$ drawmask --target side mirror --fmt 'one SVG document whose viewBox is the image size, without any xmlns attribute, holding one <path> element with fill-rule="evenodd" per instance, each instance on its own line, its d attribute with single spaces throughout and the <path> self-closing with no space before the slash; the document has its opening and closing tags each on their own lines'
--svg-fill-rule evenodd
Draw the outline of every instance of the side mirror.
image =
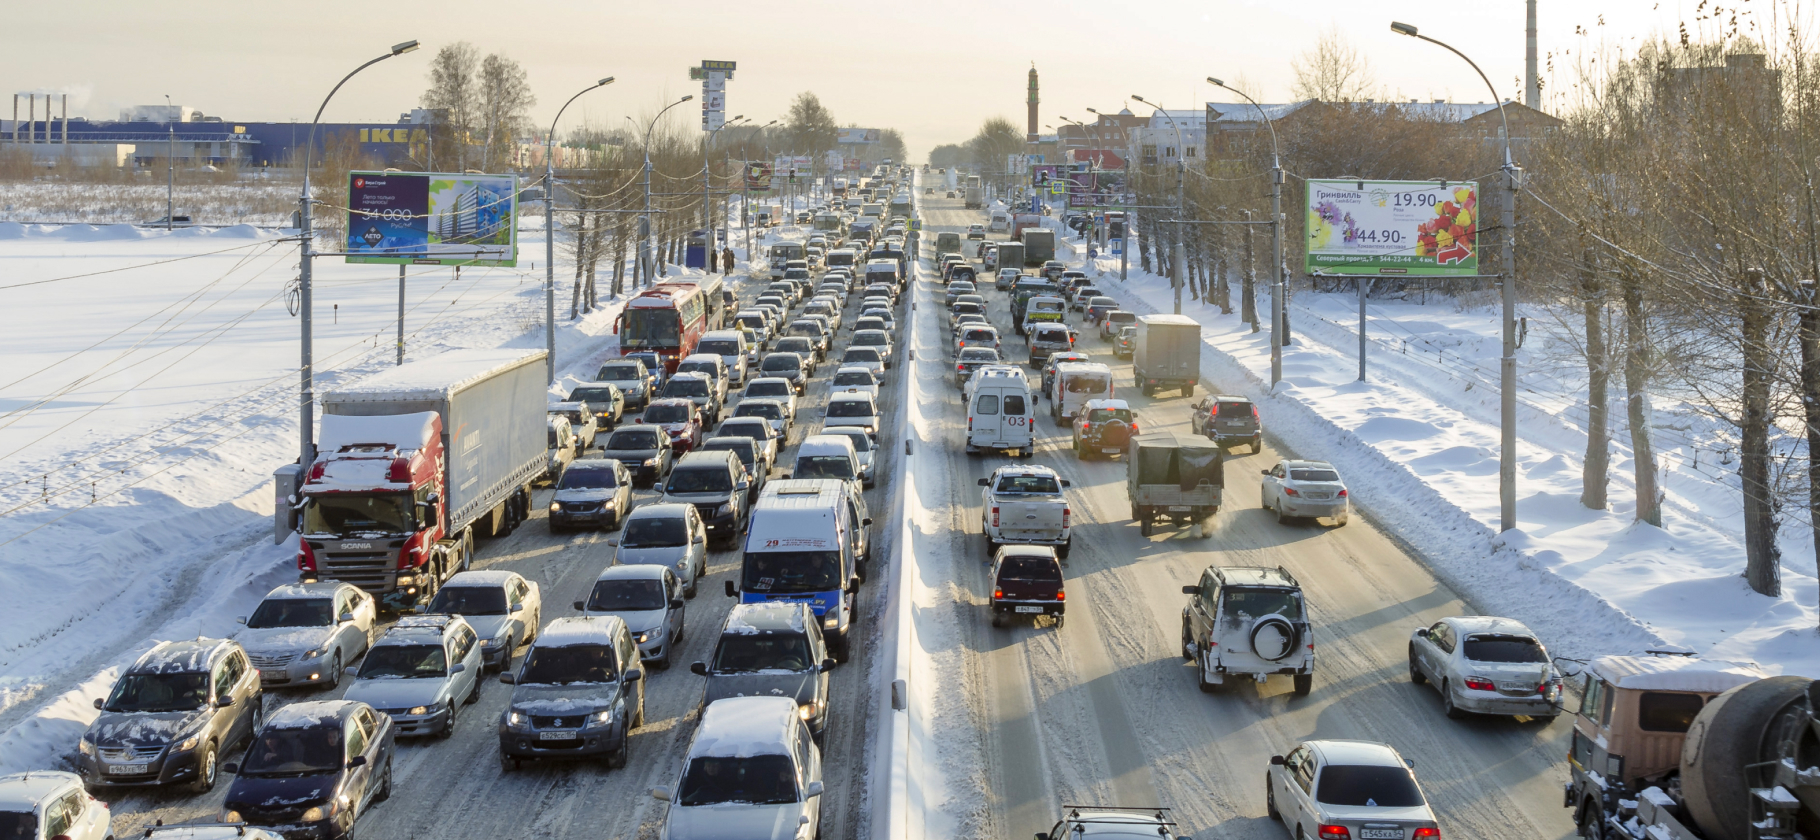
<svg viewBox="0 0 1820 840">
<path fill-rule="evenodd" d="M 97 698 L 93 700 L 93 707 L 98 710 L 104 709 L 104 700 L 101 698 Z"/>
<path fill-rule="evenodd" d="M 820 671 L 827 672 L 833 670 L 837 664 L 837 660 L 830 658 L 825 658 L 820 664 Z"/>
<path fill-rule="evenodd" d="M 1191 585 L 1182 585 L 1182 594 L 1194 595 L 1199 593 L 1198 585 Z"/>
<path fill-rule="evenodd" d="M 585 610 L 584 601 L 580 600 L 574 600 L 573 603 L 573 608 L 578 611 L 582 611 Z"/>
<path fill-rule="evenodd" d="M 611 547 L 618 547 L 620 543 L 619 538 L 609 538 L 606 543 Z"/>
<path fill-rule="evenodd" d="M 673 599 L 668 603 L 671 610 L 679 610 L 684 608 L 684 601 L 680 599 Z"/>
<path fill-rule="evenodd" d="M 248 616 L 238 616 L 235 620 L 237 624 L 244 625 L 248 622 Z"/>
<path fill-rule="evenodd" d="M 643 670 L 630 670 L 624 673 L 624 682 L 636 682 L 642 679 L 644 675 Z"/>
<path fill-rule="evenodd" d="M 738 597 L 738 592 L 735 584 L 732 580 L 724 581 L 725 585 L 725 592 L 727 597 L 736 598 Z"/>
<path fill-rule="evenodd" d="M 751 486 L 751 481 L 747 479 L 741 479 L 735 486 L 736 490 L 741 491 L 749 490 Z"/>
<path fill-rule="evenodd" d="M 1065 488 L 1073 486 L 1071 480 L 1065 479 L 1060 479 L 1060 485 Z"/>
<path fill-rule="evenodd" d="M 862 525 L 868 526 L 873 524 L 873 518 L 867 517 L 862 519 Z"/>
<path fill-rule="evenodd" d="M 655 800 L 667 802 L 671 801 L 671 792 L 667 786 L 655 786 L 650 789 L 650 794 Z"/>
<path fill-rule="evenodd" d="M 510 606 L 510 612 L 520 612 L 524 610 L 524 605 L 521 603 L 515 603 Z"/>
<path fill-rule="evenodd" d="M 701 676 L 708 676 L 707 663 L 698 661 L 691 664 L 690 669 L 691 673 Z"/>
<path fill-rule="evenodd" d="M 779 477 L 784 480 L 788 480 L 792 478 L 792 473 L 782 473 Z"/>
<path fill-rule="evenodd" d="M 1049 834 L 1045 832 L 1036 832 L 1034 836 L 1034 840 L 1049 840 Z"/>
<path fill-rule="evenodd" d="M 458 674 L 464 672 L 467 666 L 463 663 L 455 663 L 450 669 L 450 674 Z"/>
<path fill-rule="evenodd" d="M 213 705 L 218 708 L 230 708 L 236 704 L 235 698 L 230 694 L 215 698 Z"/>
<path fill-rule="evenodd" d="M 368 762 L 365 756 L 356 756 L 347 761 L 346 765 L 348 769 L 352 769 L 366 766 Z"/>
<path fill-rule="evenodd" d="M 825 787 L 823 781 L 815 781 L 808 784 L 805 790 L 805 798 L 812 798 L 820 796 L 824 793 Z"/>
<path fill-rule="evenodd" d="M 1271 474 L 1271 470 L 1267 469 L 1264 469 L 1259 472 L 1263 475 L 1268 476 Z"/>
<path fill-rule="evenodd" d="M 1430 638 L 1430 630 L 1426 627 L 1419 627 L 1414 630 L 1414 635 L 1426 639 Z"/>
<path fill-rule="evenodd" d="M 1403 760 L 1406 767 L 1413 770 L 1416 766 L 1415 762 L 1411 759 L 1406 758 Z"/>
<path fill-rule="evenodd" d="M 1270 766 L 1285 766 L 1285 758 L 1281 755 L 1273 755 L 1270 759 Z"/>
<path fill-rule="evenodd" d="M 976 481 L 978 486 L 986 487 L 990 486 L 990 478 L 981 478 Z"/>
<path fill-rule="evenodd" d="M 339 620 L 342 623 L 352 623 L 355 619 L 355 615 L 351 612 L 347 612 L 340 615 Z"/>
<path fill-rule="evenodd" d="M 227 762 L 220 765 L 219 769 L 223 772 L 232 775 L 237 774 L 239 769 L 239 764 L 236 762 Z"/>
<path fill-rule="evenodd" d="M 508 685 L 515 684 L 515 677 L 513 673 L 508 670 L 505 670 L 500 673 L 498 678 L 500 682 Z"/>
</svg>

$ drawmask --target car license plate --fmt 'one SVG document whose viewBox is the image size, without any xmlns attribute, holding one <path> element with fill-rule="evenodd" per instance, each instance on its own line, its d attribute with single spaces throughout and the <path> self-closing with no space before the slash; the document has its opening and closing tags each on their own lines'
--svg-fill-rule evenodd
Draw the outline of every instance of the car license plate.
<svg viewBox="0 0 1820 840">
<path fill-rule="evenodd" d="M 1373 829 L 1367 828 L 1360 830 L 1359 837 L 1363 840 L 1403 840 L 1404 832 L 1400 829 Z"/>
<path fill-rule="evenodd" d="M 1192 506 L 1184 505 L 1170 505 L 1167 509 L 1172 512 L 1187 512 L 1192 510 Z"/>
<path fill-rule="evenodd" d="M 1122 452 L 1121 449 L 1114 447 L 1102 447 L 1100 451 L 1104 454 L 1117 454 Z"/>
<path fill-rule="evenodd" d="M 259 672 L 260 679 L 268 681 L 273 680 L 281 680 L 286 679 L 288 675 L 284 671 L 272 669 L 261 669 Z"/>
<path fill-rule="evenodd" d="M 563 741 L 574 740 L 578 737 L 578 733 L 574 731 L 546 731 L 538 733 L 539 741 Z"/>
<path fill-rule="evenodd" d="M 1039 606 L 1016 606 L 1013 610 L 1017 613 L 1039 614 L 1043 612 L 1043 607 Z"/>
<path fill-rule="evenodd" d="M 148 764 L 132 764 L 128 765 L 108 765 L 107 772 L 114 775 L 140 775 L 145 774 L 148 770 Z"/>
</svg>

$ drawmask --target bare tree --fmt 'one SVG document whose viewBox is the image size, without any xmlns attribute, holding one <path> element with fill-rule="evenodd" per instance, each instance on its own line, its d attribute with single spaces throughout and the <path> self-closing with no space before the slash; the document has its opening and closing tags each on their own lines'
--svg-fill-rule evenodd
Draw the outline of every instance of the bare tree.
<svg viewBox="0 0 1820 840">
<path fill-rule="evenodd" d="M 467 146 L 479 123 L 482 99 L 476 77 L 481 64 L 480 52 L 471 44 L 464 41 L 450 44 L 441 48 L 430 64 L 430 87 L 419 97 L 422 107 L 432 111 L 431 134 L 432 149 L 445 154 L 443 168 L 461 172 L 468 168 L 469 162 Z"/>
<path fill-rule="evenodd" d="M 832 115 L 813 92 L 803 92 L 798 95 L 790 107 L 786 121 L 791 148 L 787 150 L 801 154 L 819 156 L 835 147 L 838 139 L 838 126 Z"/>
<path fill-rule="evenodd" d="M 1368 60 L 1352 46 L 1336 26 L 1322 33 L 1313 48 L 1292 60 L 1294 79 L 1292 90 L 1296 100 L 1313 99 L 1333 103 L 1354 102 L 1367 98 L 1375 84 Z"/>
<path fill-rule="evenodd" d="M 516 166 L 517 139 L 530 130 L 529 110 L 536 104 L 525 69 L 514 60 L 496 53 L 487 56 L 480 64 L 475 80 L 479 98 L 480 138 L 483 146 L 482 169 L 486 171 L 500 171 Z"/>
</svg>

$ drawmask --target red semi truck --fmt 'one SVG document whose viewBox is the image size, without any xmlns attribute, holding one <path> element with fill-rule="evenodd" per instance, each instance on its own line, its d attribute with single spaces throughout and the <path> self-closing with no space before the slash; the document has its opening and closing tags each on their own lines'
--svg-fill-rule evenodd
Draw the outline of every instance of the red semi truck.
<svg viewBox="0 0 1820 840">
<path fill-rule="evenodd" d="M 305 473 L 299 496 L 301 538 L 296 562 L 302 580 L 346 580 L 375 595 L 386 609 L 405 610 L 427 600 L 446 579 L 470 565 L 475 538 L 508 534 L 530 514 L 530 484 L 544 472 L 547 448 L 544 353 L 515 350 L 459 350 L 400 366 L 324 396 L 317 457 Z"/>
</svg>

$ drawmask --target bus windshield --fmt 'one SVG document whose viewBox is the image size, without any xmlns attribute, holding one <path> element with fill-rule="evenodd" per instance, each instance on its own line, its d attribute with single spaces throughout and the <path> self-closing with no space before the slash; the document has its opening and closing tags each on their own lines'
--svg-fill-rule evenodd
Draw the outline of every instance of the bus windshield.
<svg viewBox="0 0 1820 840">
<path fill-rule="evenodd" d="M 776 594 L 827 592 L 839 589 L 842 584 L 841 559 L 838 551 L 769 551 L 744 554 L 742 590 Z"/>
<path fill-rule="evenodd" d="M 679 347 L 681 342 L 680 318 L 674 309 L 627 309 L 624 314 L 624 323 L 621 333 L 621 347 L 659 347 L 670 348 Z"/>
</svg>

